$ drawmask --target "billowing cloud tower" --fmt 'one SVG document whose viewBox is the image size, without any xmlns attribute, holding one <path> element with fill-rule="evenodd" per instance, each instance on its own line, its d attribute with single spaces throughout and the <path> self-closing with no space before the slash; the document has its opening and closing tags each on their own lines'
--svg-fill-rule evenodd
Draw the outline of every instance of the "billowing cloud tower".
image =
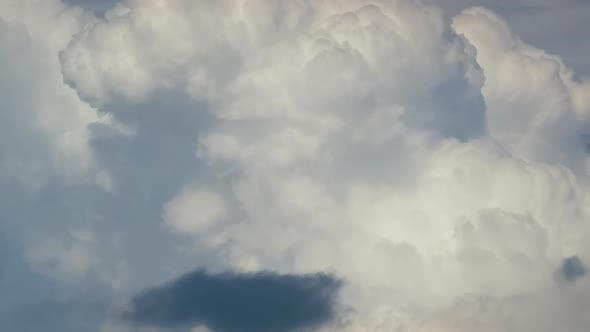
<svg viewBox="0 0 590 332">
<path fill-rule="evenodd" d="M 88 289 L 98 294 L 101 316 L 94 309 L 68 315 L 71 325 L 106 332 L 155 327 L 164 330 L 178 328 L 177 321 L 190 322 L 194 331 L 246 332 L 311 330 L 316 331 L 519 332 L 580 331 L 590 327 L 585 310 L 590 301 L 585 262 L 590 256 L 589 163 L 590 82 L 578 76 L 557 56 L 523 42 L 495 12 L 474 6 L 450 18 L 437 6 L 413 0 L 232 0 L 210 1 L 170 0 L 124 0 L 101 16 L 58 1 L 0 0 L 0 69 L 4 69 L 1 101 L 0 183 L 5 198 L 0 215 L 16 238 L 27 266 L 62 293 L 57 302 L 70 304 Z M 256 306 L 270 304 L 274 323 L 243 318 L 260 313 Z M 284 303 L 298 319 L 281 312 L 274 303 Z M 315 316 L 300 308 L 307 305 L 319 308 Z M 267 295 L 285 292 L 283 296 L 266 303 Z M 244 305 L 228 298 L 252 298 Z M 242 317 L 248 326 L 231 325 Z"/>
</svg>

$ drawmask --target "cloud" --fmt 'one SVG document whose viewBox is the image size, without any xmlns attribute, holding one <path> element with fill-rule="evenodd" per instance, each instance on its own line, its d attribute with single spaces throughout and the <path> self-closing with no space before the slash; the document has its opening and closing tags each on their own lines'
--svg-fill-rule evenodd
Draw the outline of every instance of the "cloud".
<svg viewBox="0 0 590 332">
<path fill-rule="evenodd" d="M 488 109 L 488 126 L 490 133 L 514 154 L 528 160 L 563 165 L 577 171 L 583 169 L 585 154 L 581 134 L 587 130 L 587 114 L 589 106 L 588 100 L 580 96 L 588 90 L 588 86 L 575 80 L 571 71 L 563 63 L 561 59 L 542 50 L 526 44 L 511 32 L 506 22 L 489 11 L 482 8 L 470 8 L 453 19 L 453 27 L 465 36 L 477 49 L 477 61 L 482 66 L 487 81 L 482 90 Z"/>
<path fill-rule="evenodd" d="M 0 69 L 3 73 L 2 83 L 0 91 L 0 106 L 4 111 L 1 116 L 1 131 L 0 182 L 4 184 L 17 183 L 33 191 L 56 177 L 64 178 L 67 182 L 84 182 L 92 178 L 92 171 L 95 166 L 87 144 L 86 126 L 91 122 L 98 121 L 95 111 L 78 99 L 75 91 L 63 83 L 60 66 L 56 52 L 90 19 L 77 11 L 63 9 L 63 14 L 58 18 L 56 12 L 61 9 L 48 1 L 44 6 L 45 11 L 38 13 L 28 13 L 19 6 L 11 6 L 4 2 L 0 3 Z"/>
<path fill-rule="evenodd" d="M 79 6 L 96 12 L 102 14 L 119 2 L 121 0 L 64 0 L 63 3 L 70 5 Z"/>
<path fill-rule="evenodd" d="M 440 8 L 407 0 L 343 0 L 321 1 L 226 0 L 214 2 L 139 0 L 124 0 L 101 17 L 58 1 L 0 1 L 0 68 L 5 73 L 0 92 L 0 113 L 0 221 L 22 247 L 18 257 L 64 294 L 91 288 L 120 299 L 198 265 L 210 270 L 239 272 L 217 275 L 196 271 L 193 276 L 204 283 L 264 278 L 254 271 L 278 271 L 265 278 L 278 281 L 330 270 L 345 280 L 332 308 L 337 322 L 312 328 L 322 331 L 430 330 L 441 331 L 502 330 L 503 321 L 521 332 L 560 327 L 569 332 L 588 325 L 576 308 L 586 291 L 586 277 L 566 286 L 554 283 L 555 270 L 576 279 L 580 272 L 576 262 L 564 263 L 563 257 L 586 257 L 590 247 L 587 135 L 589 130 L 590 87 L 556 56 L 526 43 L 494 11 L 472 7 L 448 19 Z M 134 297 L 152 299 L 148 294 L 176 293 L 183 278 Z M 546 313 L 557 312 L 555 323 L 533 319 L 535 304 Z M 220 323 L 203 316 L 193 322 L 200 329 L 214 330 Z M 129 331 L 135 328 L 109 321 L 100 325 L 103 330 Z M 183 311 L 184 319 L 169 318 L 167 322 L 190 322 L 194 317 Z"/>
<path fill-rule="evenodd" d="M 477 0 L 443 0 L 437 2 L 449 15 L 453 16 L 465 9 L 474 6 L 482 6 L 490 9 L 507 20 L 511 28 L 520 38 L 528 43 L 545 50 L 549 53 L 559 55 L 567 65 L 574 69 L 575 75 L 581 78 L 590 74 L 588 62 L 582 55 L 588 53 L 588 37 L 582 32 L 588 29 L 588 23 L 584 19 L 590 12 L 590 6 L 586 1 L 568 0 L 558 2 L 537 0 L 533 1 L 517 1 Z"/>
<path fill-rule="evenodd" d="M 82 97 L 123 120 L 125 111 L 112 106 L 125 99 L 137 115 L 157 91 L 181 91 L 197 105 L 192 112 L 211 116 L 199 128 L 191 143 L 179 142 L 179 147 L 191 147 L 195 171 L 169 189 L 159 211 L 165 229 L 189 242 L 181 251 L 217 258 L 223 267 L 241 271 L 274 270 L 289 274 L 335 271 L 347 281 L 340 302 L 354 312 L 340 330 L 386 330 L 397 324 L 417 328 L 422 317 L 446 311 L 468 294 L 501 300 L 539 291 L 552 282 L 551 275 L 563 257 L 586 250 L 585 243 L 587 156 L 580 138 L 588 119 L 587 85 L 577 81 L 559 58 L 522 42 L 499 16 L 484 8 L 467 9 L 448 22 L 438 7 L 418 5 L 409 1 L 339 1 L 329 2 L 223 1 L 214 5 L 181 1 L 130 1 L 121 4 L 96 24 L 74 38 L 60 56 L 64 76 Z M 148 114 L 160 118 L 147 130 L 137 121 L 137 129 L 146 133 L 165 133 L 164 123 L 179 116 L 149 108 Z M 433 324 L 446 327 L 444 315 Z"/>
<path fill-rule="evenodd" d="M 334 313 L 334 301 L 340 287 L 340 281 L 329 275 L 324 274 L 304 275 L 283 275 L 267 272 L 250 274 L 230 273 L 213 274 L 197 269 L 159 287 L 147 289 L 132 299 L 130 312 L 124 315 L 136 324 L 168 328 L 197 326 L 202 323 L 215 331 L 241 331 L 245 332 L 288 331 L 303 328 L 310 328 L 332 320 Z"/>
<path fill-rule="evenodd" d="M 164 219 L 172 228 L 182 233 L 198 233 L 212 226 L 226 216 L 226 208 L 223 199 L 220 195 L 206 191 L 197 189 L 185 189 L 182 193 L 177 196 L 171 201 L 164 205 Z"/>
<path fill-rule="evenodd" d="M 156 89 L 174 86 L 184 89 L 192 96 L 212 103 L 213 111 L 225 118 L 241 119 L 282 115 L 304 119 L 312 116 L 338 122 L 329 109 L 340 108 L 343 116 L 360 116 L 363 109 L 385 106 L 398 101 L 413 109 L 403 115 L 405 120 L 414 126 L 425 126 L 442 135 L 465 139 L 481 134 L 484 129 L 483 103 L 479 90 L 481 79 L 477 73 L 477 66 L 466 52 L 466 45 L 443 24 L 442 18 L 434 7 L 425 7 L 425 22 L 434 32 L 430 36 L 424 28 L 410 21 L 412 16 L 423 16 L 417 7 L 393 4 L 377 6 L 368 1 L 357 3 L 343 1 L 341 9 L 332 4 L 313 5 L 306 1 L 279 4 L 271 1 L 254 1 L 252 6 L 238 1 L 222 2 L 216 5 L 148 1 L 140 5 L 134 2 L 119 4 L 106 18 L 74 39 L 60 55 L 64 77 L 85 98 L 100 106 L 118 96 L 140 100 Z M 271 14 L 279 25 L 272 28 L 261 18 Z M 211 19 L 212 13 L 226 22 L 221 30 Z M 370 33 L 372 20 L 384 28 L 374 35 Z M 142 43 L 143 38 L 149 38 L 157 48 Z M 375 39 L 393 41 L 388 43 L 374 43 Z M 150 22 L 151 30 L 144 29 L 144 22 Z M 328 129 L 323 126 L 311 130 L 322 131 Z M 403 21 L 405 31 L 395 21 Z M 406 15 L 395 12 L 398 6 Z M 199 44 L 187 42 L 198 38 Z M 360 33 L 350 35 L 351 29 Z M 133 44 L 145 46 L 142 50 Z"/>
<path fill-rule="evenodd" d="M 568 281 L 572 282 L 582 277 L 586 274 L 586 269 L 581 260 L 576 256 L 572 256 L 564 259 L 560 268 L 560 272 L 563 277 Z"/>
</svg>

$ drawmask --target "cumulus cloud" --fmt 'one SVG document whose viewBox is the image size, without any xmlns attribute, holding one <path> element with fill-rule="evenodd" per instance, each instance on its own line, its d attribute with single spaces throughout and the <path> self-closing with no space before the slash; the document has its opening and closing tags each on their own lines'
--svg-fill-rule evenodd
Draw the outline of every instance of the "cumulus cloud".
<svg viewBox="0 0 590 332">
<path fill-rule="evenodd" d="M 146 290 L 133 298 L 130 310 L 124 317 L 140 325 L 150 325 L 158 327 L 171 328 L 184 326 L 189 327 L 203 324 L 217 331 L 263 332 L 268 331 L 290 331 L 314 327 L 332 319 L 334 300 L 340 286 L 340 281 L 329 275 L 324 274 L 306 275 L 281 275 L 268 272 L 252 274 L 239 274 L 231 273 L 211 274 L 197 269 L 161 286 Z M 196 326 L 195 331 L 207 331 L 206 327 Z"/>
<path fill-rule="evenodd" d="M 87 181 L 88 173 L 93 167 L 92 155 L 88 148 L 86 126 L 93 121 L 98 121 L 96 114 L 87 104 L 80 101 L 73 89 L 63 83 L 60 65 L 56 52 L 65 46 L 70 38 L 91 19 L 73 10 L 58 7 L 56 1 L 48 1 L 39 12 L 25 10 L 25 3 L 18 6 L 3 1 L 0 5 L 0 65 L 2 72 L 2 87 L 0 91 L 0 107 L 3 111 L 1 125 L 2 137 L 0 163 L 0 182 L 4 184 L 17 183 L 23 185 L 31 190 L 37 189 L 55 176 L 60 176 L 71 182 Z"/>
<path fill-rule="evenodd" d="M 583 249 L 586 191 L 586 158 L 580 136 L 584 131 L 588 103 L 583 96 L 588 87 L 576 81 L 560 59 L 519 41 L 503 20 L 484 8 L 469 9 L 454 18 L 451 25 L 437 8 L 403 1 L 381 2 L 335 1 L 326 3 L 255 1 L 230 1 L 209 5 L 181 2 L 128 2 L 112 10 L 105 19 L 75 38 L 60 55 L 65 77 L 84 98 L 100 106 L 120 97 L 143 101 L 152 91 L 168 87 L 183 90 L 197 102 L 205 101 L 216 120 L 200 134 L 195 156 L 217 176 L 194 195 L 184 190 L 163 207 L 164 220 L 174 231 L 193 236 L 195 242 L 224 257 L 230 267 L 251 271 L 266 269 L 304 273 L 327 269 L 339 272 L 348 282 L 342 302 L 360 314 L 354 317 L 369 330 L 392 323 L 400 315 L 415 321 L 425 311 L 444 311 L 466 293 L 503 298 L 533 292 L 552 283 L 552 272 L 564 256 Z M 223 215 L 230 215 L 237 220 L 216 228 L 210 226 Z M 202 192 L 222 192 L 224 204 Z M 223 27 L 208 18 L 217 17 Z"/>
<path fill-rule="evenodd" d="M 206 191 L 195 189 L 186 189 L 163 207 L 165 212 L 164 219 L 172 229 L 182 233 L 193 233 L 197 234 L 209 228 L 226 216 L 226 208 L 223 199 L 220 195 Z"/>
<path fill-rule="evenodd" d="M 587 129 L 587 115 L 589 104 L 581 95 L 587 93 L 589 86 L 575 82 L 570 70 L 564 66 L 560 58 L 525 44 L 511 33 L 506 23 L 491 12 L 481 8 L 472 8 L 455 17 L 453 25 L 458 32 L 464 34 L 477 49 L 477 60 L 484 68 L 486 83 L 482 90 L 488 109 L 488 122 L 490 133 L 515 154 L 529 160 L 559 164 L 572 168 L 585 168 L 583 146 L 580 135 Z"/>
<path fill-rule="evenodd" d="M 439 7 L 408 0 L 342 0 L 322 1 L 226 0 L 214 2 L 139 0 L 123 0 L 100 17 L 57 1 L 47 1 L 38 9 L 29 2 L 0 1 L 0 52 L 0 65 L 8 74 L 0 105 L 16 112 L 2 112 L 3 139 L 0 145 L 0 181 L 12 189 L 2 193 L 2 215 L 23 239 L 25 257 L 34 270 L 65 286 L 91 279 L 105 289 L 116 289 L 125 296 L 194 268 L 195 264 L 238 273 L 214 275 L 198 271 L 133 297 L 134 320 L 167 327 L 188 324 L 197 331 L 238 329 L 223 318 L 239 313 L 247 325 L 269 330 L 276 322 L 249 317 L 243 307 L 229 301 L 224 311 L 197 297 L 183 297 L 185 290 L 213 285 L 223 300 L 235 284 L 252 298 L 257 287 L 289 287 L 285 295 L 312 279 L 335 289 L 330 277 L 296 277 L 329 270 L 345 280 L 334 308 L 329 295 L 318 313 L 339 312 L 335 321 L 314 329 L 325 331 L 371 331 L 403 329 L 415 331 L 534 331 L 561 326 L 563 331 L 577 331 L 588 324 L 577 308 L 587 291 L 585 269 L 579 258 L 589 253 L 588 166 L 587 142 L 590 87 L 557 57 L 522 41 L 502 18 L 482 7 L 466 9 L 449 20 Z M 541 311 L 555 314 L 555 324 L 533 319 L 536 303 Z M 105 331 L 130 329 L 109 321 L 100 327 Z M 555 270 L 566 280 L 577 281 L 561 284 L 555 281 Z M 294 320 L 284 321 L 284 329 L 299 327 Z M 308 323 L 330 315 L 302 317 Z M 177 310 L 185 300 L 194 311 Z M 255 274 L 267 270 L 279 274 Z"/>
</svg>

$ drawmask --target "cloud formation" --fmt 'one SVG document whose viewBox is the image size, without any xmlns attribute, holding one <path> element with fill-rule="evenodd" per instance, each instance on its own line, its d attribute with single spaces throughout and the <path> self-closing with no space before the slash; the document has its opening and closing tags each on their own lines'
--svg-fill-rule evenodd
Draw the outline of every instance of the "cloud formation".
<svg viewBox="0 0 590 332">
<path fill-rule="evenodd" d="M 3 72 L 0 108 L 15 111 L 1 112 L 0 199 L 2 226 L 22 242 L 22 260 L 65 293 L 95 287 L 113 296 L 112 303 L 199 266 L 217 271 L 232 270 L 237 274 L 213 275 L 198 271 L 135 297 L 136 321 L 145 321 L 149 311 L 169 301 L 156 324 L 163 326 L 205 323 L 200 329 L 231 329 L 222 309 L 205 312 L 208 304 L 175 295 L 208 284 L 224 295 L 235 285 L 256 284 L 238 290 L 251 292 L 259 287 L 284 287 L 299 294 L 300 276 L 328 270 L 345 280 L 335 306 L 337 320 L 313 329 L 323 331 L 505 331 L 504 322 L 517 331 L 583 330 L 589 322 L 576 306 L 584 307 L 588 287 L 580 258 L 589 255 L 590 226 L 587 137 L 589 131 L 590 83 L 580 78 L 557 56 L 528 44 L 512 32 L 507 22 L 486 8 L 469 8 L 448 19 L 439 7 L 408 0 L 334 0 L 326 1 L 226 0 L 213 2 L 141 0 L 124 0 L 100 17 L 58 1 L 0 0 L 0 68 Z M 132 327 L 105 319 L 102 332 L 129 331 Z M 536 309 L 554 314 L 555 322 L 532 318 Z M 196 306 L 194 312 L 174 311 L 182 300 Z M 555 271 L 576 283 L 555 283 Z M 316 275 L 310 278 L 334 287 L 332 279 Z M 227 302 L 232 315 L 246 313 Z M 284 328 L 296 327 L 294 321 L 283 320 Z M 315 322 L 310 315 L 300 321 Z"/>
<path fill-rule="evenodd" d="M 133 298 L 130 313 L 124 314 L 126 318 L 138 324 L 167 328 L 188 327 L 203 325 L 220 332 L 279 332 L 313 328 L 332 319 L 334 314 L 334 301 L 340 286 L 340 281 L 329 275 L 324 274 L 306 275 L 281 275 L 269 272 L 250 274 L 228 273 L 212 274 L 197 269 L 159 287 L 146 290 Z"/>
</svg>

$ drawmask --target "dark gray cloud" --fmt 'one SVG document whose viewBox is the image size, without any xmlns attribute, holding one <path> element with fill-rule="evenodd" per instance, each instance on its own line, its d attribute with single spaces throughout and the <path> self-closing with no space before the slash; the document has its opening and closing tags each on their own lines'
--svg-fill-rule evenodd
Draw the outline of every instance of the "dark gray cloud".
<svg viewBox="0 0 590 332">
<path fill-rule="evenodd" d="M 169 328 L 187 327 L 202 324 L 216 331 L 230 332 L 273 332 L 288 331 L 315 326 L 329 321 L 333 316 L 334 299 L 342 283 L 338 279 L 326 274 L 294 275 L 281 275 L 269 272 L 250 274 L 229 273 L 211 274 L 201 270 L 196 270 L 161 286 L 146 290 L 132 299 L 130 311 L 124 314 L 125 318 L 136 324 Z"/>
<path fill-rule="evenodd" d="M 94 11 L 100 14 L 104 13 L 106 11 L 114 6 L 122 0 L 63 0 L 67 4 L 74 5 Z"/>
<path fill-rule="evenodd" d="M 560 270 L 561 275 L 568 281 L 572 282 L 582 277 L 586 274 L 586 269 L 581 260 L 576 256 L 572 256 L 564 259 L 561 265 Z"/>
</svg>

